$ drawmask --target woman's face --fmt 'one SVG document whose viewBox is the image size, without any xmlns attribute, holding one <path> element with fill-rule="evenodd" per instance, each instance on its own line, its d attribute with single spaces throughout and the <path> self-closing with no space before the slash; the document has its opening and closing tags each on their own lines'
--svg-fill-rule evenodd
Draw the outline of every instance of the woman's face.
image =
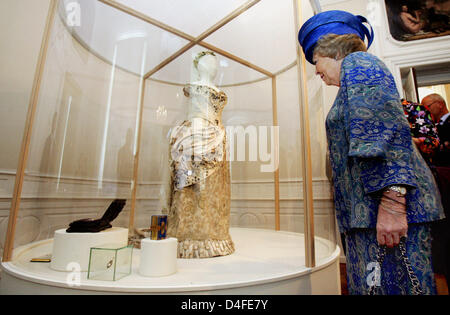
<svg viewBox="0 0 450 315">
<path fill-rule="evenodd" d="M 328 85 L 340 86 L 340 72 L 342 61 L 342 59 L 338 60 L 332 59 L 334 58 L 325 57 L 315 54 L 313 58 L 314 63 L 316 68 L 316 74 L 320 76 L 323 81 Z"/>
</svg>

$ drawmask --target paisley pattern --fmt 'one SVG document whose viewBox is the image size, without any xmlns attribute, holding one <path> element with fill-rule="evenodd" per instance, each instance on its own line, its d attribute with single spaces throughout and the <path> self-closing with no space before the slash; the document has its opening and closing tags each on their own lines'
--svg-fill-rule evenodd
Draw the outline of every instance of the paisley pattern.
<svg viewBox="0 0 450 315">
<path fill-rule="evenodd" d="M 396 184 L 408 186 L 407 203 L 408 223 L 429 222 L 443 218 L 443 211 L 437 187 L 431 172 L 413 143 L 408 122 L 405 117 L 394 80 L 388 69 L 377 57 L 365 52 L 355 52 L 343 59 L 340 78 L 341 86 L 335 101 L 327 117 L 326 124 L 327 136 L 333 173 L 336 213 L 340 230 L 344 232 L 354 228 L 375 228 L 379 201 L 379 194 L 385 187 Z"/>
<path fill-rule="evenodd" d="M 375 229 L 354 229 L 346 233 L 347 250 L 347 260 L 352 262 L 347 264 L 347 282 L 349 293 L 356 295 L 364 295 L 368 294 L 370 285 L 377 284 L 375 293 L 383 295 L 411 295 L 413 290 L 406 268 L 402 260 L 399 248 L 388 249 L 383 264 L 380 266 L 376 264 L 377 260 L 378 247 Z M 406 241 L 406 255 L 411 265 L 412 270 L 419 280 L 419 285 L 425 295 L 436 294 L 436 290 L 431 259 L 431 240 L 429 224 L 414 224 L 409 226 L 408 233 L 408 237 Z M 375 279 L 376 272 L 379 272 L 380 280 L 378 283 Z"/>
<path fill-rule="evenodd" d="M 234 244 L 229 234 L 230 206 L 231 191 L 230 186 L 230 174 L 226 158 L 226 135 L 224 127 L 221 122 L 222 111 L 227 101 L 227 97 L 225 93 L 206 86 L 188 84 L 184 89 L 185 96 L 193 99 L 189 119 L 172 130 L 170 137 L 170 146 L 171 150 L 169 160 L 171 171 L 171 197 L 168 220 L 168 236 L 178 238 L 178 258 L 204 258 L 227 255 L 234 253 Z"/>
<path fill-rule="evenodd" d="M 368 294 L 367 280 L 369 264 L 377 261 L 376 223 L 380 192 L 388 186 L 398 184 L 408 187 L 407 200 L 407 218 L 409 227 L 407 243 L 408 257 L 425 293 L 434 294 L 434 282 L 431 264 L 430 238 L 427 223 L 444 217 L 442 205 L 436 184 L 429 168 L 412 141 L 409 124 L 405 117 L 394 80 L 388 69 L 377 57 L 365 52 L 356 52 L 347 56 L 342 63 L 339 92 L 326 120 L 326 127 L 333 177 L 336 214 L 340 232 L 346 234 L 347 262 L 347 272 L 349 292 L 353 294 Z M 388 253 L 382 267 L 381 294 L 411 294 L 407 274 L 399 258 L 398 246 L 394 252 Z"/>
</svg>

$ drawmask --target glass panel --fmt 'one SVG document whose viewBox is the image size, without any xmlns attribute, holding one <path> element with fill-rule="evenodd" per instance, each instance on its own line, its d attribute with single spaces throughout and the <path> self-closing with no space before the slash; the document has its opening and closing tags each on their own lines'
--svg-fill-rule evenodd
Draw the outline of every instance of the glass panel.
<svg viewBox="0 0 450 315">
<path fill-rule="evenodd" d="M 309 118 L 311 133 L 311 143 L 312 167 L 314 202 L 314 230 L 316 237 L 316 262 L 320 263 L 321 260 L 325 259 L 335 251 L 336 247 L 336 231 L 334 205 L 332 191 L 331 167 L 328 160 L 328 149 L 326 137 L 325 120 L 329 110 L 334 100 L 325 100 L 324 95 L 336 90 L 336 88 L 326 86 L 315 73 L 315 67 L 309 64 L 306 67 L 308 80 Z"/>
<path fill-rule="evenodd" d="M 152 76 L 152 79 L 164 81 L 166 83 L 177 84 L 183 86 L 188 82 L 195 80 L 193 61 L 199 52 L 209 50 L 197 45 L 190 49 Z M 215 80 L 218 86 L 223 86 L 240 84 L 256 80 L 265 78 L 265 75 L 259 72 L 253 70 L 243 65 L 224 56 L 219 56 L 219 62 L 220 70 Z"/>
<path fill-rule="evenodd" d="M 301 126 L 300 119 L 298 72 L 296 64 L 293 67 L 277 76 L 277 90 L 278 118 L 280 129 L 280 191 L 281 225 L 281 229 L 294 232 L 304 233 L 303 188 L 303 172 L 301 168 L 301 163 L 302 155 L 301 148 L 302 142 L 300 130 Z"/>
<path fill-rule="evenodd" d="M 191 0 L 187 1 L 183 0 L 154 0 L 150 1 L 132 0 L 119 0 L 119 2 L 163 23 L 193 36 L 198 36 L 234 10 L 248 1 L 244 0 L 229 0 L 225 1 L 219 0 Z M 180 18 L 180 12 L 183 12 L 183 18 Z"/>
<path fill-rule="evenodd" d="M 112 245 L 106 245 L 101 247 L 95 247 L 90 249 L 89 265 L 87 278 L 93 280 L 116 281 L 130 274 L 132 269 L 132 258 L 133 246 L 119 247 Z"/>
<path fill-rule="evenodd" d="M 159 41 L 163 33 L 149 33 L 150 37 L 142 39 L 138 48 L 136 38 L 125 39 L 116 36 L 114 27 L 107 31 L 98 15 L 106 17 L 110 8 L 93 1 L 82 1 L 80 7 L 70 11 L 61 0 L 58 12 L 53 23 L 32 134 L 29 157 L 25 173 L 20 213 L 17 223 L 15 246 L 52 237 L 55 230 L 67 228 L 70 222 L 85 218 L 100 219 L 114 199 L 127 199 L 126 205 L 111 223 L 115 227 L 127 228 L 131 203 L 133 158 L 141 93 L 141 78 L 127 69 L 126 63 L 119 66 L 119 61 L 125 58 L 138 59 L 141 66 L 139 73 L 145 72 L 146 48 Z M 71 12 L 81 12 L 80 33 L 75 32 L 68 24 Z M 148 24 L 135 18 L 129 29 L 146 29 Z M 130 21 L 130 15 L 116 10 L 114 14 L 118 21 Z M 91 48 L 100 45 L 108 51 L 98 51 L 105 54 L 101 56 Z M 138 51 L 133 58 L 129 56 L 128 43 L 132 48 Z M 91 35 L 86 43 L 80 39 L 83 32 Z M 109 38 L 107 44 L 99 40 L 103 33 L 103 38 Z M 89 11 L 95 2 L 95 14 Z"/>
<path fill-rule="evenodd" d="M 271 84 L 271 78 L 258 82 L 224 88 L 230 99 L 227 110 L 224 114 L 224 122 L 228 129 L 228 139 L 230 143 L 231 176 L 232 180 L 232 222 L 235 226 L 275 229 L 274 171 L 277 169 L 274 144 L 278 140 L 273 125 Z"/>
<path fill-rule="evenodd" d="M 0 2 L 0 18 L 2 26 L 0 30 L 1 45 L 0 56 L 0 100 L 0 145 L 1 149 L 0 158 L 0 256 L 3 252 L 4 244 L 17 167 L 20 162 L 20 152 L 26 117 L 37 63 L 48 10 L 48 4 L 36 1 L 31 2 L 26 0 L 6 0 Z"/>
<path fill-rule="evenodd" d="M 306 61 L 306 86 L 308 98 L 311 151 L 311 162 L 313 182 L 314 208 L 314 219 L 315 251 L 316 265 L 318 265 L 333 254 L 336 249 L 337 237 L 335 212 L 332 189 L 331 170 L 328 160 L 328 149 L 325 126 L 325 120 L 330 109 L 334 101 L 338 88 L 326 86 L 322 81 L 315 73 L 315 67 Z M 302 20 L 306 21 L 313 15 L 313 11 L 309 3 L 302 1 Z"/>
<path fill-rule="evenodd" d="M 146 73 L 155 67 L 168 57 L 185 45 L 187 41 L 177 36 L 98 1 L 84 0 L 77 1 L 81 4 L 79 9 L 80 15 L 79 25 L 73 17 L 74 9 L 67 10 L 72 2 L 68 0 L 64 0 L 64 6 L 60 5 L 60 13 L 72 33 L 84 48 L 101 59 L 106 59 L 108 63 L 113 63 L 118 67 L 136 74 Z"/>
<path fill-rule="evenodd" d="M 262 1 L 205 39 L 205 42 L 221 48 L 271 72 L 275 73 L 283 69 L 296 60 L 296 36 L 294 22 L 293 1 L 289 0 L 283 0 L 281 1 Z M 248 27 L 249 25 L 255 26 L 257 27 Z"/>
</svg>

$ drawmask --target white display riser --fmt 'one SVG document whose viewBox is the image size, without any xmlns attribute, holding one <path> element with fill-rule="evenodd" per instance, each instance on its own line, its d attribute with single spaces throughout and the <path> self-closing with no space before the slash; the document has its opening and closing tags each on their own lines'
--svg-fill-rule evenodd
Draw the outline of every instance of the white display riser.
<svg viewBox="0 0 450 315">
<path fill-rule="evenodd" d="M 232 295 L 253 294 L 257 295 L 296 294 L 340 294 L 339 258 L 340 249 L 332 243 L 320 238 L 316 238 L 316 268 L 305 268 L 303 234 L 257 229 L 232 228 L 230 232 L 236 247 L 236 252 L 228 256 L 204 259 L 177 259 L 177 273 L 166 277 L 144 277 L 139 274 L 140 250 L 134 249 L 132 274 L 115 282 L 109 281 L 87 280 L 87 272 L 78 273 L 80 282 L 71 287 L 67 281 L 70 272 L 59 272 L 51 270 L 48 263 L 29 263 L 31 258 L 51 253 L 52 240 L 42 241 L 17 248 L 12 262 L 2 262 L 2 276 L 0 282 L 0 294 L 143 294 L 193 294 L 197 295 L 226 294 Z"/>
</svg>

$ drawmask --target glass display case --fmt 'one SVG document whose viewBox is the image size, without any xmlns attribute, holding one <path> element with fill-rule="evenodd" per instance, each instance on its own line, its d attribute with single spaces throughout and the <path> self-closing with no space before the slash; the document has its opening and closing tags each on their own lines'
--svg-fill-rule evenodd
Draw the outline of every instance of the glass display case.
<svg viewBox="0 0 450 315">
<path fill-rule="evenodd" d="M 91 247 L 90 252 L 89 265 L 87 279 L 95 279 L 113 281 L 119 280 L 131 274 L 132 268 L 132 258 L 133 246 L 131 245 L 121 247 L 114 244 L 108 244 L 101 247 Z"/>
<path fill-rule="evenodd" d="M 115 199 L 127 199 L 125 208 L 111 224 L 116 227 L 127 228 L 130 238 L 149 226 L 151 215 L 169 214 L 168 238 L 174 222 L 174 203 L 181 214 L 193 207 L 199 207 L 198 217 L 185 216 L 201 228 L 208 208 L 221 215 L 234 247 L 220 258 L 243 260 L 229 263 L 229 268 L 248 265 L 249 283 L 283 273 L 285 281 L 329 266 L 336 285 L 314 287 L 317 293 L 329 289 L 339 293 L 339 260 L 331 186 L 327 174 L 326 143 L 324 121 L 330 104 L 324 102 L 323 85 L 314 75 L 314 67 L 305 64 L 297 42 L 297 32 L 302 22 L 314 14 L 310 2 L 293 0 L 170 1 L 106 0 L 39 0 L 40 7 L 23 0 L 6 0 L 0 13 L 12 26 L 12 32 L 0 31 L 4 39 L 1 63 L 9 68 L 2 75 L 0 140 L 3 152 L 0 158 L 0 190 L 7 203 L 1 223 L 4 278 L 21 277 L 13 272 L 27 267 L 29 245 L 36 251 L 39 243 L 48 250 L 55 231 L 66 227 L 74 220 L 101 217 L 108 204 Z M 187 155 L 198 157 L 196 149 L 189 151 L 179 134 L 195 139 L 196 133 L 189 128 L 199 113 L 209 125 L 201 127 L 202 150 L 211 148 L 208 141 L 217 142 L 208 153 L 221 149 L 218 164 L 201 159 L 183 166 Z M 214 263 L 218 258 L 180 259 L 179 264 Z M 208 57 L 213 57 L 217 69 L 202 78 Z M 203 101 L 208 103 L 206 113 L 194 105 Z M 242 285 L 219 283 L 218 290 Z M 137 281 L 132 275 L 114 283 Z M 45 267 L 37 273 L 45 278 Z M 89 282 L 80 287 L 89 291 Z M 145 292 L 158 292 L 157 286 Z M 247 255 L 254 255 L 254 259 L 246 260 Z"/>
</svg>

